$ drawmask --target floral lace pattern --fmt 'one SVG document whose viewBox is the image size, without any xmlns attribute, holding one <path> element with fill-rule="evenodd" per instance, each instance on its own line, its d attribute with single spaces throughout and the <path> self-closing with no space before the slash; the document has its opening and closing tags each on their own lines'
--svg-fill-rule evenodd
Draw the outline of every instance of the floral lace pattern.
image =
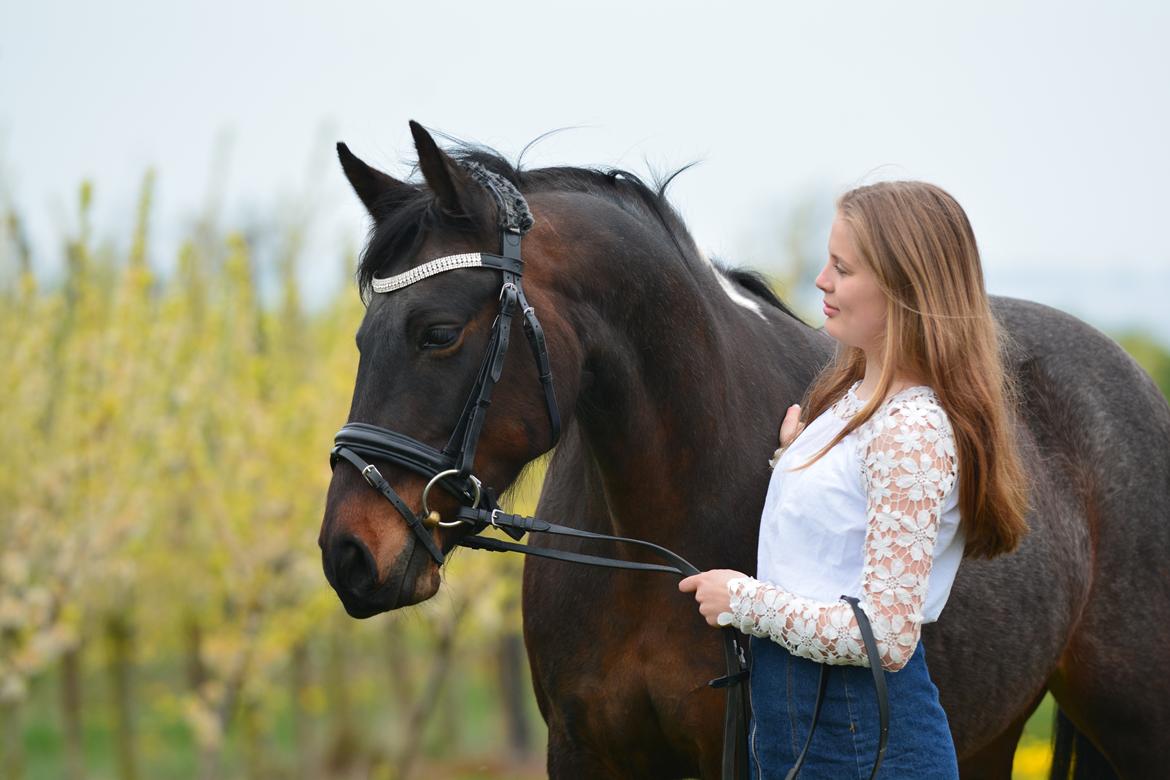
<svg viewBox="0 0 1170 780">
<path fill-rule="evenodd" d="M 952 428 L 932 389 L 920 386 L 894 393 L 858 431 L 858 448 L 867 495 L 867 522 L 859 604 L 870 621 L 883 669 L 898 671 L 908 662 L 919 641 L 923 608 L 943 504 L 957 482 L 957 463 Z M 871 665 L 851 606 L 844 601 L 822 602 L 802 597 L 773 584 L 750 577 L 736 577 L 727 583 L 732 611 L 719 614 L 717 622 L 781 644 L 794 654 L 825 664 L 867 666 Z M 850 390 L 832 409 L 849 416 L 864 404 Z"/>
</svg>

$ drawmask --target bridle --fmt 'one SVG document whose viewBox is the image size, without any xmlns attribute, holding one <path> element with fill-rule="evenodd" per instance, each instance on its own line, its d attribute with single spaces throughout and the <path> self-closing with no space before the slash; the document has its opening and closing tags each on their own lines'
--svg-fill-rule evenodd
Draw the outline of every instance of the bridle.
<svg viewBox="0 0 1170 780">
<path fill-rule="evenodd" d="M 525 297 L 522 284 L 521 238 L 534 222 L 525 199 L 509 180 L 471 160 L 459 164 L 495 198 L 499 216 L 500 254 L 468 253 L 441 257 L 389 278 L 373 278 L 373 292 L 390 293 L 437 274 L 462 268 L 485 268 L 502 272 L 499 306 L 478 375 L 449 440 L 441 451 L 407 435 L 367 423 L 349 422 L 339 430 L 330 454 L 331 469 L 343 458 L 357 468 L 365 480 L 391 503 L 438 565 L 446 559 L 431 535 L 430 528 L 467 526 L 469 533 L 455 542 L 457 546 L 501 552 L 514 552 L 602 567 L 661 572 L 687 577 L 700 571 L 676 553 L 651 542 L 591 532 L 502 511 L 496 492 L 471 473 L 475 452 L 493 390 L 500 377 L 511 334 L 512 319 L 518 308 L 523 317 L 523 327 L 537 365 L 550 421 L 550 450 L 559 440 L 561 424 L 544 335 L 535 311 Z M 722 634 L 727 675 L 708 681 L 709 687 L 726 687 L 722 780 L 746 780 L 749 774 L 747 728 L 750 711 L 747 692 L 748 665 L 733 628 L 723 627 Z M 497 538 L 477 536 L 490 525 L 501 530 L 517 541 L 530 532 L 627 543 L 645 548 L 674 565 L 652 564 L 511 543 Z M 429 480 L 422 493 L 422 512 L 416 515 L 369 460 L 386 461 L 416 472 Z M 455 497 L 460 505 L 455 520 L 445 521 L 427 505 L 428 493 L 437 484 Z"/>
<path fill-rule="evenodd" d="M 561 425 L 543 331 L 532 306 L 527 303 L 521 283 L 522 263 L 520 256 L 521 231 L 516 224 L 501 229 L 501 254 L 475 253 L 444 256 L 392 278 L 373 280 L 375 292 L 391 292 L 438 273 L 463 268 L 487 268 L 500 270 L 503 280 L 499 296 L 499 309 L 492 326 L 491 335 L 475 382 L 456 425 L 442 451 L 405 434 L 364 423 L 347 423 L 336 435 L 329 462 L 333 468 L 342 457 L 358 468 L 365 480 L 392 503 L 439 566 L 445 561 L 428 527 L 438 526 L 449 527 L 465 525 L 466 520 L 444 521 L 428 506 L 427 497 L 436 483 L 455 496 L 460 503 L 474 509 L 485 508 L 489 513 L 500 511 L 495 492 L 483 485 L 471 471 L 477 446 L 495 384 L 499 381 L 510 338 L 513 315 L 518 306 L 524 317 L 524 329 L 535 358 L 544 390 L 551 428 L 550 450 L 559 439 Z M 422 494 L 423 513 L 416 516 L 375 467 L 363 458 L 385 460 L 419 473 L 429 480 Z M 523 533 L 509 532 L 517 540 Z"/>
</svg>

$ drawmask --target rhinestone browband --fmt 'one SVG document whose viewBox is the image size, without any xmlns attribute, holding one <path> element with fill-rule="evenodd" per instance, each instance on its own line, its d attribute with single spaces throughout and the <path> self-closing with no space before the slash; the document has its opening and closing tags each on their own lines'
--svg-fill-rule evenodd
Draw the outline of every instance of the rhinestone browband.
<svg viewBox="0 0 1170 780">
<path fill-rule="evenodd" d="M 471 267 L 483 267 L 481 253 L 465 253 L 445 256 L 435 259 L 417 267 L 391 277 L 380 278 L 374 277 L 372 281 L 372 289 L 379 293 L 387 293 L 407 286 L 428 277 L 453 269 Z"/>
</svg>

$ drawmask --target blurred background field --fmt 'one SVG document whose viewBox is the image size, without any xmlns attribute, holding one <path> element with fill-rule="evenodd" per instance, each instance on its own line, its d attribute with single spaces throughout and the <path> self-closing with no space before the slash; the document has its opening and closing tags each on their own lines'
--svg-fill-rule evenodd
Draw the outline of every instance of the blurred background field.
<svg viewBox="0 0 1170 780">
<path fill-rule="evenodd" d="M 406 119 L 492 146 L 525 165 L 618 165 L 652 178 L 698 159 L 669 189 L 699 245 L 724 263 L 757 268 L 807 321 L 820 323 L 816 271 L 822 266 L 835 194 L 875 178 L 923 178 L 946 188 L 966 207 L 979 240 L 988 290 L 1061 307 L 1111 335 L 1170 392 L 1170 259 L 1161 227 L 1170 168 L 1170 109 L 1161 74 L 1170 71 L 1170 6 L 1151 1 L 1112 7 L 1066 2 L 742 4 L 725 9 L 692 0 L 596 3 L 565 10 L 527 0 L 464 4 L 224 2 L 161 6 L 130 0 L 92 5 L 49 0 L 0 5 L 0 476 L 0 780 L 206 778 L 543 778 L 546 731 L 533 698 L 519 625 L 520 558 L 461 549 L 451 557 L 439 595 L 419 606 L 359 622 L 348 618 L 324 579 L 316 543 L 329 476 L 327 452 L 347 412 L 358 357 L 352 340 L 363 311 L 352 279 L 367 220 L 333 156 L 339 139 L 372 165 L 404 178 L 412 160 Z M 1033 715 L 1015 759 L 1015 778 L 1046 777 L 1052 698 Z M 503 500 L 520 512 L 536 507 L 544 460 Z"/>
<path fill-rule="evenodd" d="M 60 285 L 41 286 L 22 238 L 20 212 L 8 205 L 2 320 L 4 405 L 0 574 L 0 702 L 3 708 L 3 777 L 400 777 L 430 761 L 473 766 L 476 760 L 539 765 L 540 737 L 518 630 L 519 561 L 501 556 L 454 554 L 441 595 L 421 607 L 359 623 L 347 617 L 324 581 L 315 542 L 329 473 L 326 457 L 332 434 L 344 419 L 357 356 L 351 341 L 363 308 L 352 293 L 313 313 L 302 307 L 294 273 L 299 251 L 295 224 L 279 237 L 273 305 L 261 304 L 252 236 L 203 223 L 183 245 L 175 274 L 163 280 L 147 262 L 153 174 L 143 180 L 137 225 L 128 255 L 92 243 L 89 217 L 94 191 L 87 182 L 79 190 L 76 233 L 63 240 L 69 272 Z M 513 505 L 531 512 L 539 483 L 517 489 Z M 338 273 L 347 272 L 353 252 L 338 252 Z"/>
</svg>

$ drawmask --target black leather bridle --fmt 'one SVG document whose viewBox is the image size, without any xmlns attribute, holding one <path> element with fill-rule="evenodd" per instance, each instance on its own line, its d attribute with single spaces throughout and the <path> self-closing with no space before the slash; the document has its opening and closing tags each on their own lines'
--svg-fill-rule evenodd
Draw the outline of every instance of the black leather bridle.
<svg viewBox="0 0 1170 780">
<path fill-rule="evenodd" d="M 444 522 L 428 508 L 426 499 L 432 486 L 437 483 L 464 504 L 476 509 L 482 508 L 489 513 L 499 508 L 494 491 L 485 487 L 472 472 L 474 456 L 494 388 L 501 374 L 510 338 L 513 315 L 518 306 L 524 315 L 524 327 L 540 372 L 540 380 L 544 388 L 551 429 L 551 448 L 560 438 L 560 420 L 543 332 L 534 310 L 527 302 L 521 284 L 520 231 L 505 228 L 501 233 L 501 253 L 452 256 L 428 263 L 434 273 L 466 267 L 482 267 L 501 271 L 503 279 L 499 299 L 499 310 L 493 323 L 487 348 L 475 382 L 452 434 L 442 451 L 407 435 L 365 423 L 347 423 L 336 435 L 330 458 L 332 468 L 341 457 L 355 466 L 367 481 L 393 504 L 438 565 L 446 559 L 436 544 L 428 526 L 463 526 L 467 521 Z M 388 461 L 418 473 L 429 480 L 423 494 L 423 513 L 417 516 L 397 494 L 373 464 L 363 458 Z M 426 277 L 420 274 L 410 277 L 408 272 L 403 277 L 401 287 Z M 523 533 L 510 532 L 518 540 Z"/>
<path fill-rule="evenodd" d="M 699 573 L 699 569 L 672 551 L 647 541 L 596 533 L 505 512 L 498 505 L 496 490 L 483 484 L 472 472 L 475 451 L 495 384 L 500 378 L 511 332 L 512 319 L 518 307 L 544 390 L 550 423 L 551 447 L 559 440 L 561 425 L 543 331 L 532 306 L 526 300 L 522 286 L 521 237 L 533 223 L 525 200 L 509 181 L 473 162 L 461 163 L 494 197 L 500 212 L 500 254 L 472 253 L 438 258 L 390 279 L 374 280 L 375 292 L 390 292 L 437 273 L 462 268 L 486 268 L 502 272 L 498 310 L 478 376 L 452 434 L 442 451 L 407 435 L 365 423 L 349 422 L 337 434 L 330 455 L 331 469 L 342 458 L 358 469 L 366 481 L 392 504 L 439 566 L 446 558 L 432 537 L 430 528 L 466 526 L 468 532 L 455 545 L 498 552 L 511 552 L 604 567 L 669 573 L 684 577 Z M 724 626 L 721 630 L 727 674 L 709 681 L 708 686 L 726 688 L 722 780 L 747 780 L 749 773 L 747 725 L 750 715 L 747 686 L 748 665 L 733 628 Z M 477 534 L 492 525 L 516 540 L 531 532 L 626 543 L 647 548 L 670 564 L 651 564 L 518 544 Z M 422 494 L 422 512 L 416 515 L 369 460 L 386 461 L 416 472 L 429 480 Z M 460 501 L 455 521 L 445 521 L 427 506 L 427 495 L 436 483 Z M 825 670 L 814 714 L 813 729 L 823 693 Z M 885 747 L 885 709 L 878 763 Z M 863 624 L 868 647 L 875 647 L 867 624 Z"/>
</svg>

